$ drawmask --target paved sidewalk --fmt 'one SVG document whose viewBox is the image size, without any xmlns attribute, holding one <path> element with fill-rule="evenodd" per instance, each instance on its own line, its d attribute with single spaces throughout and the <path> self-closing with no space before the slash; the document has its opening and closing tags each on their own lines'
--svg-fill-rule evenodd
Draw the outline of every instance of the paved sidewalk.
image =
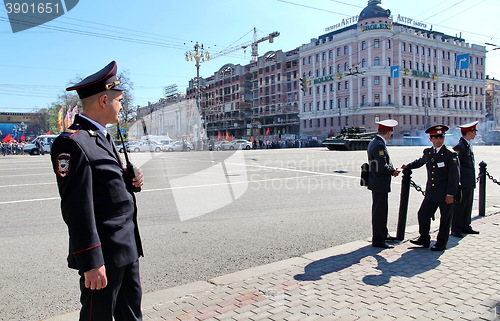
<svg viewBox="0 0 500 321">
<path fill-rule="evenodd" d="M 271 264 L 215 278 L 165 290 L 145 294 L 143 302 L 144 320 L 302 320 L 500 320 L 500 212 L 494 208 L 489 208 L 486 217 L 475 219 L 472 226 L 480 231 L 480 235 L 469 235 L 462 239 L 450 236 L 447 251 L 435 252 L 412 245 L 408 240 L 418 236 L 416 225 L 407 229 L 406 239 L 394 248 L 384 250 L 371 247 L 368 240 L 358 241 Z M 72 313 L 47 319 L 53 321 L 77 320 L 77 313 Z M 433 222 L 434 240 L 438 222 Z"/>
</svg>

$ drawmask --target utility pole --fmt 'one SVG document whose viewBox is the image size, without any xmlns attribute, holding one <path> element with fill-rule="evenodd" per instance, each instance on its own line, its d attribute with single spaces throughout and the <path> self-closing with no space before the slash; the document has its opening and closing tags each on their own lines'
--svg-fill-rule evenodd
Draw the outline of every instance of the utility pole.
<svg viewBox="0 0 500 321">
<path fill-rule="evenodd" d="M 202 150 L 203 138 L 206 138 L 206 125 L 205 116 L 203 110 L 201 109 L 200 98 L 201 93 L 200 88 L 200 76 L 199 71 L 201 63 L 210 60 L 210 55 L 208 51 L 203 48 L 203 44 L 200 46 L 197 41 L 194 48 L 194 50 L 186 52 L 185 61 L 195 61 L 195 64 L 197 73 L 195 81 L 195 94 L 196 104 L 198 111 L 200 115 L 201 122 L 201 126 L 198 126 L 198 135 L 197 150 Z"/>
</svg>

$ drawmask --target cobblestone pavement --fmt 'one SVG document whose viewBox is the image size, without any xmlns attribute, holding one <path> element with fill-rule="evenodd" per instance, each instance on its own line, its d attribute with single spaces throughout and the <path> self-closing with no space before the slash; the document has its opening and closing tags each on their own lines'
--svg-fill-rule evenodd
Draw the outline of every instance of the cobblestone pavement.
<svg viewBox="0 0 500 321">
<path fill-rule="evenodd" d="M 486 217 L 475 218 L 472 225 L 481 234 L 465 236 L 462 240 L 451 235 L 446 252 L 435 252 L 415 246 L 408 241 L 418 235 L 416 226 L 408 228 L 405 241 L 396 245 L 394 249 L 372 248 L 368 240 L 357 241 L 279 262 L 242 271 L 205 281 L 196 282 L 178 287 L 145 294 L 143 302 L 144 320 L 288 320 L 500 320 L 500 214 L 490 208 Z M 51 321 L 76 320 L 77 313 L 50 318 Z M 433 222 L 434 236 L 437 231 L 437 222 Z"/>
</svg>

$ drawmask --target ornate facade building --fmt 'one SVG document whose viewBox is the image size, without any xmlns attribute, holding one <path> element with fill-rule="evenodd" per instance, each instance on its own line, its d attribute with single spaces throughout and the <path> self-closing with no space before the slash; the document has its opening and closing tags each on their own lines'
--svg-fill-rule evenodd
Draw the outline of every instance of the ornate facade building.
<svg viewBox="0 0 500 321">
<path fill-rule="evenodd" d="M 449 36 L 439 32 L 424 29 L 422 24 L 400 16 L 395 17 L 378 0 L 370 0 L 367 7 L 360 13 L 356 23 L 323 35 L 300 48 L 301 63 L 300 68 L 301 75 L 311 84 L 300 100 L 301 135 L 324 137 L 333 133 L 338 134 L 343 127 L 365 127 L 369 131 L 376 131 L 375 121 L 390 118 L 395 119 L 400 123 L 394 134 L 394 138 L 416 135 L 432 124 L 443 124 L 453 127 L 459 124 L 477 120 L 483 121 L 485 117 L 485 47 L 465 42 L 462 38 Z"/>
</svg>

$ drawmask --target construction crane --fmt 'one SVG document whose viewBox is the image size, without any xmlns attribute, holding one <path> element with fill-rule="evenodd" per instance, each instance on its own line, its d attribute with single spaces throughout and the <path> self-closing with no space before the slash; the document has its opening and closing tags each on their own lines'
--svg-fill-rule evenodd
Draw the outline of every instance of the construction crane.
<svg viewBox="0 0 500 321">
<path fill-rule="evenodd" d="M 270 44 L 274 42 L 274 38 L 279 36 L 281 34 L 277 31 L 271 33 L 267 36 L 257 40 L 257 31 L 255 27 L 253 30 L 254 32 L 253 41 L 223 50 L 217 53 L 210 57 L 212 59 L 234 52 L 241 49 L 245 49 L 251 46 L 252 52 L 251 57 L 251 62 L 256 62 L 258 58 L 258 44 L 265 41 L 269 40 Z"/>
</svg>

